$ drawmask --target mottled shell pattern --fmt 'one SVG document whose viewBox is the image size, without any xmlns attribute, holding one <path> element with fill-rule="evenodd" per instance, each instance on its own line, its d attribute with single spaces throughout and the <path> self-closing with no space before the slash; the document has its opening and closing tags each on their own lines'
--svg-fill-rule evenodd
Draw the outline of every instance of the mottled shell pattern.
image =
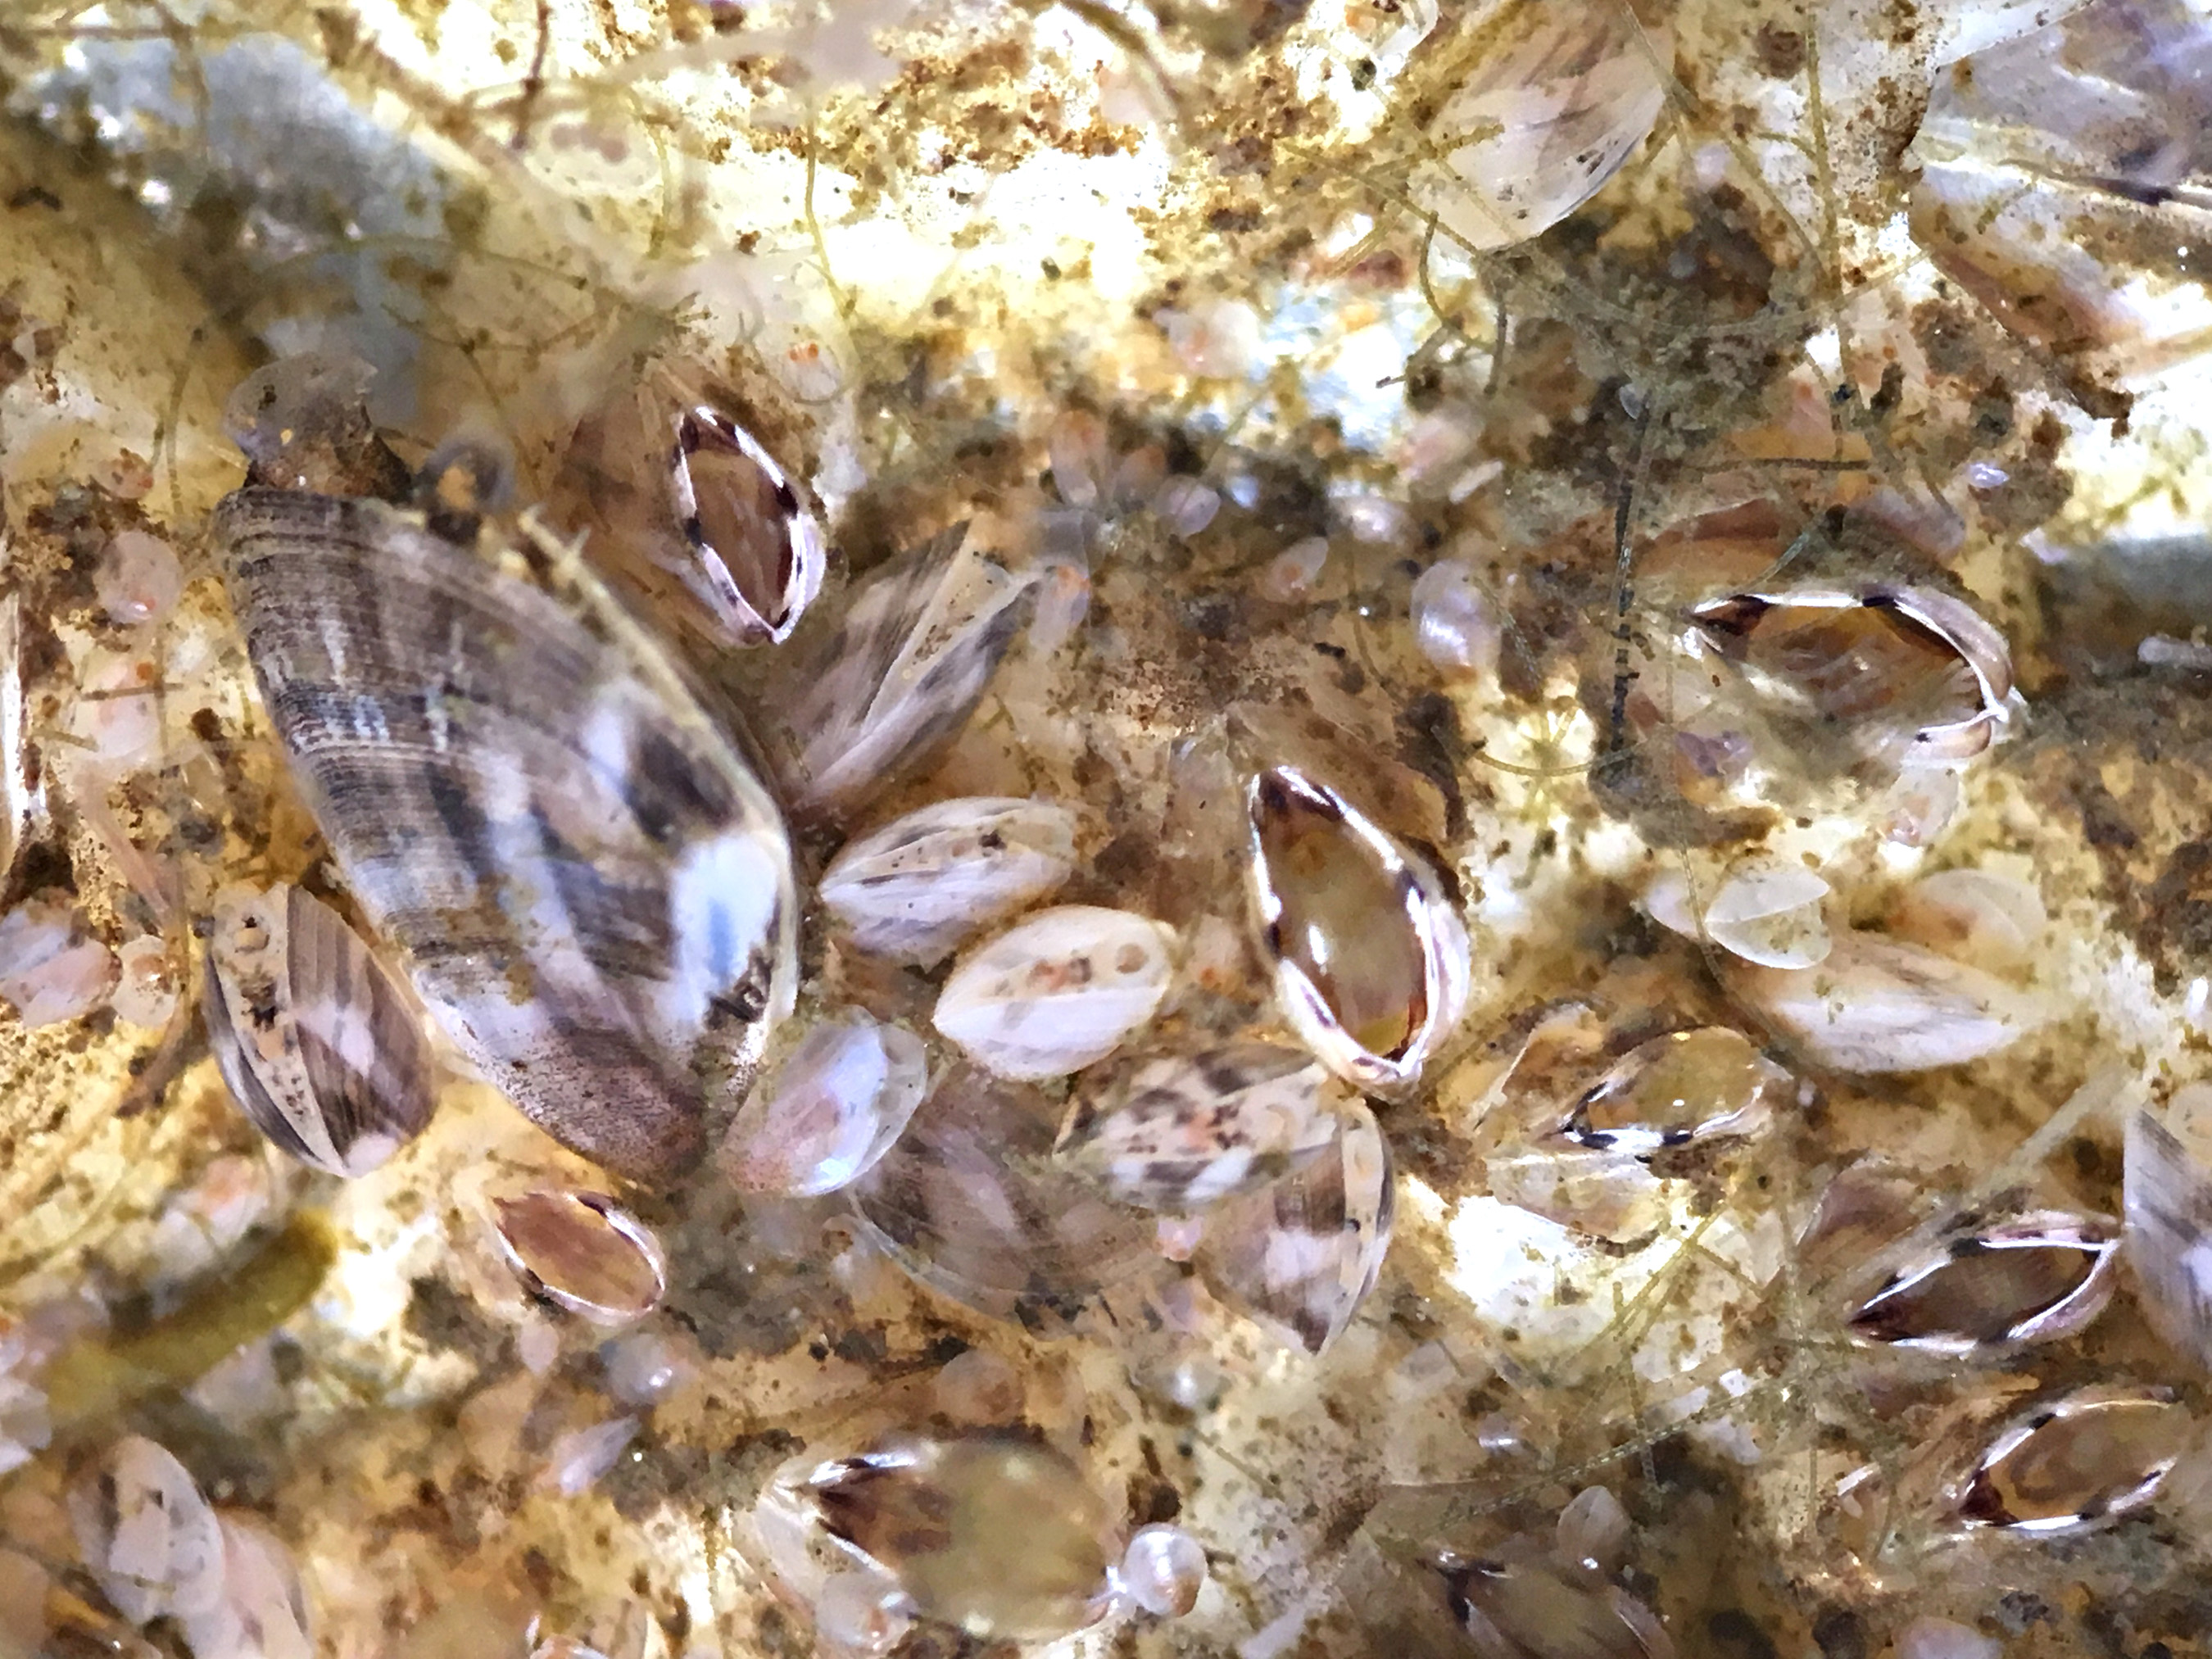
<svg viewBox="0 0 2212 1659">
<path fill-rule="evenodd" d="M 1275 1043 L 1246 1041 L 1218 1045 L 1194 1054 L 1146 1058 L 1099 1088 L 1079 1092 L 1062 1127 L 1054 1155 L 1121 1202 L 1152 1210 L 1185 1213 L 1261 1187 L 1328 1147 L 1336 1139 L 1340 1085 L 1334 1085 L 1324 1068 L 1302 1051 Z"/>
<path fill-rule="evenodd" d="M 1131 912 L 1096 906 L 1061 906 L 1039 912 L 961 958 L 940 993 L 933 1018 L 939 1031 L 988 1070 L 1006 1079 L 1034 1080 L 1066 1075 L 1104 1058 L 1151 1020 L 1164 1001 L 1174 975 L 1176 940 L 1172 928 Z"/>
<path fill-rule="evenodd" d="M 264 891 L 235 885 L 216 895 L 209 941 L 203 1015 L 217 1064 L 240 1107 L 276 1146 L 305 1163 L 341 1176 L 356 1176 L 377 1167 L 428 1124 L 434 1105 L 435 1066 L 415 1006 L 365 944 L 330 906 L 297 885 L 282 884 Z"/>
<path fill-rule="evenodd" d="M 566 603 L 529 578 L 516 550 L 480 553 L 376 501 L 248 486 L 218 507 L 214 535 L 265 706 L 346 884 L 378 933 L 399 947 L 416 989 L 463 1052 L 555 1138 L 627 1177 L 665 1181 L 702 1153 L 711 1097 L 740 1091 L 795 990 L 797 896 L 781 814 L 741 753 L 611 603 Z"/>
<path fill-rule="evenodd" d="M 1321 1353 L 1337 1340 L 1376 1283 L 1389 1247 L 1395 1212 L 1395 1168 L 1389 1146 L 1364 1102 L 1355 1102 L 1336 1121 L 1334 1146 L 1248 1198 L 1229 1200 L 1212 1213 L 1196 1261 L 1200 1274 L 1222 1299 L 1310 1353 Z"/>
<path fill-rule="evenodd" d="M 1324 1065 L 1354 1085 L 1388 1095 L 1409 1089 L 1466 1008 L 1471 978 L 1468 937 L 1455 900 L 1434 867 L 1330 787 L 1296 768 L 1279 765 L 1253 776 L 1247 791 L 1249 891 L 1260 948 L 1273 969 L 1278 1001 L 1285 1018 Z"/>
<path fill-rule="evenodd" d="M 846 845 L 825 870 L 817 885 L 819 896 L 861 951 L 918 965 L 933 965 L 980 931 L 1051 895 L 1075 872 L 1076 815 L 1054 802 L 999 798 L 960 798 L 927 805 Z"/>
</svg>

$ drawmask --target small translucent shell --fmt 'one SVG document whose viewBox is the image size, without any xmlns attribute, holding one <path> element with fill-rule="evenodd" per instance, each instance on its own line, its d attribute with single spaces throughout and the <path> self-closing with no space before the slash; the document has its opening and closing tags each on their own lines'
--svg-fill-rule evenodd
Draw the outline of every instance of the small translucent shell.
<svg viewBox="0 0 2212 1659">
<path fill-rule="evenodd" d="M 2192 1416 L 2163 1389 L 2089 1386 L 2037 1407 L 2015 1418 L 1991 1441 L 1956 1494 L 1956 1512 L 1966 1525 L 2002 1527 L 2033 1534 L 2068 1533 L 2124 1515 L 2149 1504 L 2193 1436 Z"/>
<path fill-rule="evenodd" d="M 787 1540 L 776 1563 L 788 1583 L 809 1576 L 793 1558 L 814 1532 L 858 1569 L 879 1574 L 896 1589 L 913 1616 L 951 1626 L 979 1639 L 1051 1641 L 1092 1624 L 1106 1609 L 1113 1523 L 1109 1508 L 1082 1468 L 1057 1449 L 1025 1434 L 987 1430 L 945 1437 L 902 1435 L 887 1437 L 855 1455 L 793 1468 L 773 1481 L 760 1500 L 763 1528 Z"/>
<path fill-rule="evenodd" d="M 2186 1108 L 2212 1106 L 2203 1085 L 2179 1091 L 2165 1122 L 2146 1108 L 2131 1115 L 2125 1135 L 2124 1184 L 2126 1250 L 2138 1300 L 2148 1323 L 2168 1344 L 2206 1369 L 2212 1370 L 2212 1170 L 2200 1132 L 2204 1120 Z"/>
<path fill-rule="evenodd" d="M 234 885 L 216 896 L 202 1006 L 210 1045 L 234 1100 L 270 1139 L 300 1161 L 342 1176 L 356 1176 L 376 1168 L 428 1124 L 434 1104 L 434 1060 L 412 1004 L 362 939 L 331 908 L 296 885 L 281 884 L 264 891 Z"/>
<path fill-rule="evenodd" d="M 902 1138 L 851 1189 L 853 1209 L 896 1262 L 927 1286 L 990 1316 L 1017 1321 L 1031 1331 L 1058 1332 L 1101 1289 L 1158 1267 L 1151 1224 L 1101 1198 L 1088 1183 L 1049 1158 L 1059 1110 L 1036 1090 L 999 1080 L 963 1064 L 941 1076 Z"/>
<path fill-rule="evenodd" d="M 37 751 L 30 738 L 31 716 L 22 666 L 23 629 L 21 592 L 13 590 L 0 597 L 0 883 L 12 876 L 19 854 L 30 842 L 46 812 L 44 779 Z"/>
<path fill-rule="evenodd" d="M 1576 1103 L 1560 1133 L 1583 1146 L 1644 1154 L 1699 1140 L 1753 1134 L 1765 1127 L 1789 1075 L 1768 1060 L 1743 1034 L 1724 1027 L 1699 1027 L 1654 1038 L 1628 1053 Z"/>
<path fill-rule="evenodd" d="M 163 1614 L 188 1619 L 212 1612 L 223 1595 L 225 1543 L 217 1517 L 182 1464 L 162 1446 L 134 1435 L 117 1442 L 68 1493 L 68 1510 L 82 1558 L 118 1611 L 140 1626 Z"/>
<path fill-rule="evenodd" d="M 550 1187 L 492 1200 L 494 1233 L 507 1259 L 530 1291 L 595 1325 L 611 1328 L 632 1322 L 653 1310 L 666 1287 L 665 1262 L 660 1246 L 648 1228 L 604 1194 Z"/>
<path fill-rule="evenodd" d="M 1832 939 L 1822 906 L 1832 890 L 1829 883 L 1816 872 L 1796 861 L 1774 857 L 1757 857 L 1741 860 L 1727 872 L 1708 901 L 1702 920 L 1704 933 L 1712 942 L 1744 960 L 1771 968 L 1794 969 L 1814 966 L 1827 957 Z"/>
<path fill-rule="evenodd" d="M 1335 1146 L 1255 1194 L 1227 1202 L 1214 1215 L 1195 1258 L 1200 1273 L 1218 1296 L 1291 1345 L 1318 1355 L 1340 1335 L 1377 1280 L 1389 1246 L 1395 1217 L 1395 1170 L 1389 1145 L 1365 1103 L 1356 1101 L 1338 1121 Z"/>
<path fill-rule="evenodd" d="M 841 816 L 862 805 L 953 736 L 971 712 L 1021 623 L 1032 574 L 1015 574 L 966 546 L 963 525 L 895 559 L 857 585 L 837 628 L 803 658 L 787 665 L 776 683 L 784 691 L 773 704 L 785 742 L 781 769 L 789 804 L 800 814 Z"/>
<path fill-rule="evenodd" d="M 1273 966 L 1278 998 L 1285 1018 L 1322 1062 L 1356 1086 L 1386 1092 L 1407 1090 L 1459 1020 L 1468 993 L 1471 972 L 1468 934 L 1451 896 L 1434 869 L 1330 789 L 1293 767 L 1275 767 L 1254 776 L 1247 791 L 1250 892 L 1262 956 Z"/>
<path fill-rule="evenodd" d="M 2009 720 L 2014 673 L 2003 637 L 1967 605 L 1948 594 L 1907 586 L 1855 590 L 1808 587 L 1732 594 L 1702 602 L 1690 611 L 1697 641 L 1739 668 L 1754 690 L 1785 712 L 1820 727 L 1843 727 L 1861 756 L 1899 767 L 1963 762 L 1984 751 Z"/>
<path fill-rule="evenodd" d="M 2026 882 L 1992 872 L 1962 867 L 1935 872 L 1913 883 L 1902 891 L 1889 910 L 1887 929 L 1892 935 L 1926 945 L 1950 957 L 1999 974 L 2017 974 L 2031 968 L 2049 921 L 2039 893 Z"/>
<path fill-rule="evenodd" d="M 1330 1145 L 1337 1136 L 1326 1070 L 1301 1050 L 1261 1042 L 1238 1042 L 1188 1054 L 1152 1058 L 1073 1101 L 1054 1149 L 1058 1159 L 1118 1200 L 1146 1209 L 1182 1213 L 1256 1188 Z"/>
<path fill-rule="evenodd" d="M 1817 967 L 1790 969 L 1732 964 L 1723 976 L 1731 994 L 1820 1063 L 1861 1074 L 1909 1072 L 1967 1062 L 2001 1050 L 2043 1023 L 2049 1013 L 2042 1000 L 1982 971 L 1910 944 L 1855 929 L 1835 934 L 1828 957 Z"/>
<path fill-rule="evenodd" d="M 1427 131 L 1425 152 L 1440 159 L 1415 170 L 1411 184 L 1415 204 L 1468 246 L 1479 251 L 1505 247 L 1540 234 L 1593 195 L 1652 130 L 1666 104 L 1661 67 L 1670 57 L 1663 40 L 1645 41 L 1632 11 L 1595 0 L 1510 0 L 1505 7 L 1487 9 L 1468 31 L 1468 68 Z"/>
<path fill-rule="evenodd" d="M 846 845 L 824 872 L 817 888 L 823 901 L 862 951 L 923 966 L 933 963 L 981 930 L 1049 896 L 1075 869 L 1076 815 L 1056 803 L 1001 798 L 965 798 L 933 803 Z"/>
<path fill-rule="evenodd" d="M 2106 1218 L 2036 1211 L 1951 1240 L 1899 1269 L 1849 1318 L 1850 1329 L 1860 1340 L 1961 1355 L 1996 1346 L 2057 1340 L 2086 1328 L 2112 1296 L 2119 1239 L 2118 1226 Z"/>
<path fill-rule="evenodd" d="M 898 1137 L 926 1094 L 928 1056 L 921 1040 L 902 1028 L 881 1024 L 854 1009 L 828 1018 L 809 1030 L 767 1081 L 755 1088 L 741 1107 L 720 1153 L 720 1165 L 738 1187 L 749 1190 L 808 1196 L 834 1192 L 849 1185 L 877 1161 Z"/>
<path fill-rule="evenodd" d="M 1672 1642 L 1651 1610 L 1599 1576 L 1540 1559 L 1465 1559 L 1449 1556 L 1441 1566 L 1452 1605 L 1482 1659 L 1674 1659 Z"/>
<path fill-rule="evenodd" d="M 106 1000 L 117 982 L 118 965 L 107 945 L 88 933 L 82 914 L 59 896 L 29 898 L 0 917 L 0 1002 L 10 1006 L 25 1026 L 34 1028 L 76 1018 L 92 1012 Z"/>
<path fill-rule="evenodd" d="M 1181 1617 L 1193 1610 L 1207 1577 L 1207 1561 L 1202 1547 L 1188 1532 L 1171 1525 L 1152 1524 L 1139 1528 L 1130 1536 L 1119 1568 L 1120 1581 L 1129 1599 L 1146 1612 L 1164 1618 Z"/>
<path fill-rule="evenodd" d="M 258 1524 L 229 1513 L 218 1516 L 224 1545 L 224 1589 L 214 1608 L 182 1621 L 187 1644 L 197 1659 L 315 1659 L 309 1604 L 296 1565 L 285 1545 Z"/>
<path fill-rule="evenodd" d="M 1480 678 L 1496 672 L 1504 635 L 1497 606 L 1465 562 L 1446 558 L 1430 567 L 1412 584 L 1411 615 L 1418 650 L 1431 663 L 1455 674 Z"/>
<path fill-rule="evenodd" d="M 1063 1076 L 1103 1059 L 1151 1020 L 1164 998 L 1173 976 L 1175 933 L 1163 924 L 1130 912 L 1094 906 L 1063 906 L 1042 911 L 961 958 L 941 990 L 933 1018 L 938 1030 L 999 1077 L 1027 1080 Z"/>
</svg>

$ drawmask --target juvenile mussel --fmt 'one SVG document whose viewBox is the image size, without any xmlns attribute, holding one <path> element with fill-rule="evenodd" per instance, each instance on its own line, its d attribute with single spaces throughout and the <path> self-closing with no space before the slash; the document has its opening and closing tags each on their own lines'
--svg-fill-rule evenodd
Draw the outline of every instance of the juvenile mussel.
<svg viewBox="0 0 2212 1659">
<path fill-rule="evenodd" d="M 981 1639 L 1051 1641 L 1092 1624 L 1110 1608 L 1111 1565 L 1121 1553 L 1115 1516 L 1086 1473 L 1065 1453 L 1025 1430 L 981 1429 L 951 1436 L 886 1433 L 849 1456 L 809 1457 L 780 1473 L 756 1505 L 752 1522 L 779 1586 L 819 1616 L 824 1595 L 851 1595 L 848 1574 L 861 1573 L 872 1601 L 892 1616 L 935 1622 Z"/>
<path fill-rule="evenodd" d="M 1257 941 L 1272 970 L 1284 1019 L 1325 1065 L 1355 1086 L 1388 1095 L 1408 1090 L 1457 1024 L 1468 1000 L 1471 974 L 1468 937 L 1454 894 L 1429 860 L 1391 835 L 1335 789 L 1292 766 L 1274 766 L 1253 775 L 1247 788 L 1248 880 Z"/>
<path fill-rule="evenodd" d="M 1966 1527 L 1999 1527 L 2034 1535 L 2089 1529 L 2124 1516 L 2150 1504 L 2196 1433 L 2191 1413 L 2164 1389 L 2094 1384 L 2039 1403 L 2015 1416 L 1989 1442 L 1954 1492 L 1955 1514 Z"/>
<path fill-rule="evenodd" d="M 2119 1253 L 2119 1227 L 2107 1218 L 2039 1210 L 1955 1231 L 1896 1266 L 1881 1285 L 1849 1316 L 1851 1334 L 1862 1342 L 1961 1355 L 2000 1352 L 2012 1347 L 2061 1340 L 2087 1327 L 2111 1300 Z"/>
<path fill-rule="evenodd" d="M 293 445 L 367 426 L 317 404 L 284 413 L 299 385 L 276 365 L 250 405 L 254 480 L 217 507 L 213 537 L 264 706 L 346 887 L 377 934 L 397 946 L 416 991 L 463 1053 L 554 1138 L 627 1178 L 665 1182 L 706 1150 L 708 1122 L 740 1095 L 795 990 L 797 896 L 781 814 L 743 751 L 646 633 L 562 544 L 486 519 L 463 541 L 386 501 L 261 483 L 327 476 L 292 464 Z"/>
<path fill-rule="evenodd" d="M 900 962 L 932 965 L 985 928 L 1051 895 L 1075 870 L 1076 817 L 1071 810 L 1054 802 L 1000 798 L 960 798 L 926 805 L 845 845 L 824 872 L 817 890 L 858 950 Z"/>
<path fill-rule="evenodd" d="M 203 1013 L 215 1058 L 235 1101 L 271 1141 L 301 1161 L 342 1176 L 356 1176 L 375 1168 L 428 1124 L 434 1104 L 435 1066 L 415 1006 L 366 944 L 331 906 L 296 884 L 283 884 L 264 890 L 236 884 L 216 895 L 209 936 Z"/>
</svg>

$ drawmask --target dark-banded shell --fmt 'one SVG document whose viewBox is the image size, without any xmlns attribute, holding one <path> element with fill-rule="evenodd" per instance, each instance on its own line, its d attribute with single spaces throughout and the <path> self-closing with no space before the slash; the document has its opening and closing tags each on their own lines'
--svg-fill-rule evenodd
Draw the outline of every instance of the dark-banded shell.
<svg viewBox="0 0 2212 1659">
<path fill-rule="evenodd" d="M 2119 1240 L 2118 1226 L 2106 1218 L 2038 1211 L 1948 1240 L 1923 1256 L 1900 1267 L 1848 1320 L 1853 1335 L 1865 1341 L 1951 1353 L 2059 1340 L 2084 1328 L 2102 1310 L 2112 1294 Z"/>
<path fill-rule="evenodd" d="M 1188 1054 L 1155 1056 L 1119 1073 L 1103 1088 L 1084 1091 L 1072 1104 L 1055 1147 L 1055 1157 L 1121 1201 L 1151 1210 L 1185 1212 L 1264 1185 L 1332 1144 L 1336 1138 L 1331 1080 L 1322 1066 L 1302 1051 L 1279 1044 L 1247 1041 L 1221 1045 Z"/>
<path fill-rule="evenodd" d="M 376 931 L 400 948 L 416 988 L 464 1052 L 555 1138 L 623 1176 L 665 1180 L 703 1151 L 710 1100 L 741 1090 L 794 989 L 797 903 L 787 842 L 775 805 L 731 741 L 610 601 L 565 602 L 528 580 L 512 550 L 501 561 L 441 538 L 406 515 L 374 501 L 249 487 L 222 502 L 214 522 L 232 599 L 271 720 L 346 883 Z"/>
<path fill-rule="evenodd" d="M 966 545 L 963 525 L 902 555 L 871 574 L 853 592 L 838 628 L 781 677 L 775 717 L 784 740 L 779 764 L 787 801 L 799 813 L 842 814 L 864 803 L 955 734 L 972 711 L 1023 619 L 1020 603 L 1033 585 L 1030 574 L 1016 574 Z"/>
<path fill-rule="evenodd" d="M 1050 1160 L 1057 1115 L 1053 1103 L 1030 1087 L 1000 1081 L 977 1067 L 962 1064 L 939 1079 L 901 1138 L 851 1189 L 854 1210 L 899 1264 L 922 1283 L 979 1311 L 1041 1331 L 1060 1331 L 1098 1291 L 1159 1267 L 1150 1223 L 1103 1200 L 1085 1181 Z"/>
<path fill-rule="evenodd" d="M 1389 1146 L 1364 1102 L 1355 1102 L 1338 1121 L 1334 1145 L 1255 1194 L 1224 1203 L 1212 1216 L 1196 1260 L 1200 1274 L 1218 1296 L 1291 1345 L 1318 1355 L 1339 1337 L 1376 1283 L 1395 1219 L 1395 1169 Z"/>
<path fill-rule="evenodd" d="M 292 1157 L 341 1176 L 359 1176 L 378 1166 L 428 1124 L 434 1105 L 434 1061 L 415 1008 L 364 943 L 331 908 L 296 885 L 283 884 L 264 892 L 234 887 L 216 896 L 210 939 L 203 1013 L 215 1057 L 234 1099 L 264 1134 Z"/>
<path fill-rule="evenodd" d="M 2148 1504 L 2195 1433 L 2191 1413 L 2162 1389 L 2090 1386 L 2036 1407 L 2011 1420 L 1989 1444 L 1956 1496 L 1957 1514 L 1969 1526 L 1996 1526 L 2036 1534 L 2073 1531 L 2121 1516 Z"/>
<path fill-rule="evenodd" d="M 734 416 L 735 398 L 705 376 L 679 365 L 662 365 L 646 370 L 636 382 L 578 425 L 556 489 L 556 510 L 569 526 L 589 532 L 592 556 L 625 584 L 642 591 L 656 614 L 680 622 L 717 644 L 737 647 L 780 641 L 787 636 L 819 591 L 827 566 L 821 527 L 781 465 Z"/>
</svg>

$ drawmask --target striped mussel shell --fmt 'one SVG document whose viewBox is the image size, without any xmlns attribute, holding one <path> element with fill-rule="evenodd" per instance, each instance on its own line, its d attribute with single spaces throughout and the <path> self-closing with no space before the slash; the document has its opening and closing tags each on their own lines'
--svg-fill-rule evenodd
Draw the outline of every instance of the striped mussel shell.
<svg viewBox="0 0 2212 1659">
<path fill-rule="evenodd" d="M 968 544 L 965 525 L 954 527 L 888 562 L 854 586 L 836 626 L 780 669 L 766 708 L 779 741 L 775 753 L 785 798 L 796 814 L 841 819 L 864 805 L 955 736 L 972 712 L 1019 627 L 1034 575 L 1014 573 Z"/>
<path fill-rule="evenodd" d="M 1359 1088 L 1390 1096 L 1410 1089 L 1464 1012 L 1471 981 L 1470 942 L 1455 896 L 1431 861 L 1384 830 L 1334 788 L 1293 766 L 1274 766 L 1254 775 L 1247 788 L 1248 883 L 1259 947 L 1273 974 L 1281 1014 L 1315 1054 L 1341 1078 Z"/>
<path fill-rule="evenodd" d="M 2136 1296 L 2148 1322 L 2166 1342 L 2198 1365 L 2212 1369 L 2212 1255 L 2203 1247 L 2212 1232 L 2212 1159 L 2208 1159 L 2208 1129 L 2212 1129 L 2212 1089 L 2196 1083 L 2178 1091 L 2162 1114 L 2143 1106 L 2130 1115 L 2124 1141 L 2124 1205 L 2127 1255 Z"/>
<path fill-rule="evenodd" d="M 623 1176 L 659 1182 L 682 1173 L 704 1151 L 709 1113 L 747 1085 L 771 1025 L 794 1000 L 798 906 L 788 842 L 777 806 L 736 745 L 639 629 L 562 549 L 534 576 L 530 547 L 461 545 L 375 500 L 249 486 L 221 502 L 213 526 L 234 607 L 276 735 L 348 888 L 374 931 L 398 948 L 417 992 L 462 1051 L 554 1138 Z"/>
<path fill-rule="evenodd" d="M 234 1100 L 270 1140 L 299 1160 L 340 1176 L 356 1176 L 377 1167 L 428 1125 L 434 1106 L 435 1064 L 416 1006 L 366 944 L 331 907 L 296 884 L 282 884 L 264 890 L 237 884 L 217 893 L 209 932 L 203 1012 L 211 1048 Z"/>
<path fill-rule="evenodd" d="M 648 365 L 579 423 L 555 488 L 555 511 L 569 527 L 589 531 L 592 556 L 656 611 L 717 645 L 731 647 L 781 642 L 789 635 L 820 591 L 828 560 L 822 527 L 784 467 L 743 422 L 735 394 L 693 365 L 672 361 Z"/>
<path fill-rule="evenodd" d="M 1120 1202 L 1150 1210 L 1183 1214 L 1262 1187 L 1334 1145 L 1345 1091 L 1303 1050 L 1265 1042 L 1239 1040 L 1185 1054 L 1153 1055 L 1123 1068 L 1101 1085 L 1078 1092 L 1063 1122 L 1054 1155 Z"/>
<path fill-rule="evenodd" d="M 1254 1194 L 1225 1201 L 1212 1212 L 1195 1261 L 1201 1276 L 1215 1294 L 1288 1346 L 1319 1355 L 1340 1337 L 1376 1283 L 1393 1231 L 1395 1208 L 1395 1166 L 1388 1141 L 1364 1102 L 1356 1101 L 1336 1120 L 1333 1145 Z"/>
<path fill-rule="evenodd" d="M 1851 1334 L 1863 1342 L 1964 1355 L 2061 1340 L 2085 1328 L 2106 1307 L 2114 1289 L 2120 1238 L 2118 1225 L 2108 1218 L 2055 1212 L 2032 1212 L 1943 1238 L 1897 1266 L 1848 1318 Z"/>
<path fill-rule="evenodd" d="M 2093 1384 L 2036 1404 L 2013 1418 L 1990 1439 L 1951 1493 L 1954 1514 L 1966 1528 L 1996 1527 L 2036 1535 L 2085 1531 L 2122 1517 L 2150 1504 L 2197 1433 L 2192 1413 L 2164 1388 Z"/>
<path fill-rule="evenodd" d="M 2010 721 L 2014 683 L 2008 646 L 2001 634 L 1966 603 L 1948 593 L 1908 586 L 1830 587 L 1808 585 L 1725 594 L 1698 603 L 1690 611 L 1692 654 L 1711 654 L 1733 665 L 1754 698 L 1805 732 L 1844 733 L 1848 748 L 1863 759 L 1897 767 L 1963 763 L 1985 750 Z"/>
</svg>

